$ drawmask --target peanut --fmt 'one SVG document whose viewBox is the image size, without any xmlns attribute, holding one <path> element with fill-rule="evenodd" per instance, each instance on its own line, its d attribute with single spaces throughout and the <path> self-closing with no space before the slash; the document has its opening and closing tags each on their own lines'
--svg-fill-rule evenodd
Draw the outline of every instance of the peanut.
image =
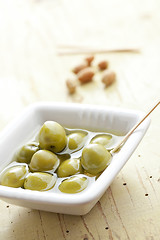
<svg viewBox="0 0 160 240">
<path fill-rule="evenodd" d="M 89 67 L 94 59 L 94 56 L 92 55 L 85 58 L 85 60 L 87 63 Z"/>
<path fill-rule="evenodd" d="M 99 62 L 98 66 L 100 70 L 104 70 L 108 68 L 108 63 L 109 65 L 108 61 L 102 61 L 100 62 Z"/>
<path fill-rule="evenodd" d="M 87 68 L 88 67 L 88 63 L 85 61 L 80 64 L 74 67 L 72 71 L 76 74 L 77 74 L 83 69 Z"/>
<path fill-rule="evenodd" d="M 111 85 L 111 84 L 115 82 L 116 78 L 116 76 L 115 72 L 110 70 L 106 70 L 103 75 L 102 80 L 102 81 L 105 85 L 107 87 Z"/>
<path fill-rule="evenodd" d="M 71 94 L 75 93 L 76 89 L 76 84 L 73 80 L 69 79 L 67 80 L 66 81 L 66 85 L 70 94 Z"/>
<path fill-rule="evenodd" d="M 94 74 L 94 72 L 92 68 L 91 67 L 87 67 L 89 68 L 86 68 L 82 70 L 78 73 L 78 79 L 82 84 L 85 83 L 91 82 L 93 78 Z"/>
</svg>

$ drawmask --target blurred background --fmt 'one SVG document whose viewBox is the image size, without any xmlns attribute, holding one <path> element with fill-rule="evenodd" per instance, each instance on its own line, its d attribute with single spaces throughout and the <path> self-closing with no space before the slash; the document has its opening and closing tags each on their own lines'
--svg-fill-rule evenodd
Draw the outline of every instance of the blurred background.
<svg viewBox="0 0 160 240">
<path fill-rule="evenodd" d="M 160 93 L 160 0 L 114 0 L 110 1 L 102 0 L 14 0 L 0 0 L 0 131 L 27 106 L 38 101 L 61 102 L 74 102 L 127 108 L 146 111 L 158 100 Z M 73 221 L 79 220 L 76 230 L 72 229 L 72 235 L 64 231 L 63 235 L 57 239 L 74 239 L 73 234 L 79 239 L 159 239 L 160 220 L 158 214 L 160 208 L 158 198 L 159 180 L 160 170 L 159 160 L 160 124 L 160 112 L 158 108 L 152 115 L 152 123 L 141 145 L 114 182 L 101 201 L 102 206 L 105 212 L 100 214 L 100 208 L 96 207 L 85 219 L 70 217 L 59 216 L 62 226 L 57 230 L 60 235 L 62 229 L 67 229 L 66 225 L 68 220 L 71 227 Z M 116 72 L 116 82 L 106 89 L 98 76 L 93 82 L 77 86 L 75 94 L 69 94 L 66 85 L 66 79 L 75 77 L 71 69 L 82 61 L 89 54 L 57 55 L 58 45 L 70 45 L 95 46 L 99 48 L 138 48 L 139 52 L 104 53 L 95 55 L 94 66 L 100 61 L 106 59 L 109 63 L 109 68 Z M 1 209 L 3 224 L 2 239 L 51 239 L 56 229 L 47 227 L 47 222 L 52 219 L 57 219 L 57 214 L 43 213 L 40 220 L 38 211 L 32 211 L 32 219 L 27 216 L 27 210 L 12 206 L 9 214 L 6 204 L 2 202 Z M 132 201 L 130 205 L 125 198 L 128 190 L 120 193 L 116 186 L 120 186 L 125 181 L 130 183 Z M 19 227 L 15 225 L 10 230 L 9 221 L 18 221 Z M 115 206 L 113 200 L 111 205 L 107 205 L 114 196 L 119 205 Z M 146 201 L 145 193 L 152 192 L 152 197 Z M 105 227 L 106 221 L 111 226 L 106 234 Z M 33 222 L 36 222 L 37 229 L 31 230 Z M 25 222 L 28 227 L 22 231 L 21 227 Z M 27 235 L 27 228 L 31 231 L 32 238 Z M 139 175 L 135 170 L 136 166 L 141 171 Z M 130 219 L 129 212 L 133 213 L 134 219 Z M 136 229 L 140 225 L 139 238 Z M 121 218 L 122 222 L 118 229 L 117 225 Z M 44 232 L 38 227 L 42 224 L 44 228 Z M 97 220 L 93 223 L 94 216 L 98 216 Z M 149 183 L 149 176 L 154 176 Z M 39 231 L 39 238 L 35 232 Z M 88 226 L 83 228 L 80 224 Z M 26 217 L 21 219 L 22 214 Z M 131 178 L 130 173 L 134 173 Z M 113 190 L 113 195 L 109 192 Z"/>
<path fill-rule="evenodd" d="M 160 16 L 159 14 L 160 4 L 159 0 L 135 1 L 118 0 L 108 1 L 99 0 L 101 1 L 88 0 L 74 1 L 59 0 L 12 1 L 7 0 L 5 1 L 0 1 L 0 98 L 1 106 L 0 115 L 1 127 L 26 106 L 36 101 L 58 101 L 88 103 L 103 104 L 118 106 L 127 106 L 135 108 L 143 108 L 152 103 L 152 99 L 157 99 L 160 87 L 160 81 L 156 78 L 159 73 L 160 46 L 159 48 L 160 36 Z M 95 55 L 95 63 L 101 60 L 108 60 L 111 68 L 117 73 L 117 84 L 109 89 L 104 89 L 100 82 L 97 88 L 93 82 L 77 89 L 77 93 L 72 96 L 68 95 L 65 82 L 70 75 L 71 69 L 83 60 L 84 55 L 60 56 L 56 55 L 56 47 L 60 44 L 70 44 L 85 45 L 109 48 L 119 48 L 135 47 L 139 49 L 141 53 L 118 53 Z"/>
</svg>

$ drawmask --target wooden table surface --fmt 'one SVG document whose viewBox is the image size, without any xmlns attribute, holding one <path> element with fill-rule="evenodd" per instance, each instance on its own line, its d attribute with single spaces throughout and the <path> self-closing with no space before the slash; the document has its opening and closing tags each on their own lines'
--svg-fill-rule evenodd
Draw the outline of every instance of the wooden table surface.
<svg viewBox="0 0 160 240">
<path fill-rule="evenodd" d="M 0 0 L 0 131 L 28 105 L 38 101 L 63 102 L 75 102 L 127 108 L 146 111 L 157 101 L 160 95 L 160 0 L 129 0 L 115 0 L 111 1 L 101 0 L 67 0 L 23 0 L 6 1 Z M 100 200 L 86 216 L 72 216 L 28 209 L 11 205 L 0 200 L 0 239 L 5 240 L 85 240 L 103 240 L 110 239 L 121 240 L 134 239 L 160 240 L 160 106 L 151 115 L 152 121 L 148 131 L 137 149 Z M 56 49 L 57 44 L 75 44 L 94 45 L 102 47 L 127 47 L 131 46 L 140 48 L 140 53 L 121 53 L 99 54 L 95 55 L 95 65 L 101 60 L 108 60 L 110 69 L 114 70 L 117 75 L 117 82 L 106 89 L 98 78 L 93 82 L 78 87 L 75 95 L 69 95 L 66 88 L 65 82 L 68 77 L 72 76 L 71 71 L 72 67 L 81 62 L 86 55 L 57 56 Z"/>
</svg>

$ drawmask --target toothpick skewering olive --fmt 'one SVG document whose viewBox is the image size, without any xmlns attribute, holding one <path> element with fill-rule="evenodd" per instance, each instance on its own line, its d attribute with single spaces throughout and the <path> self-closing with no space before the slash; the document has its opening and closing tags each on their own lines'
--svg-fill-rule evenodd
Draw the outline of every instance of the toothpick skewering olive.
<svg viewBox="0 0 160 240">
<path fill-rule="evenodd" d="M 103 145 L 99 144 L 90 144 L 84 148 L 82 152 L 81 162 L 82 166 L 86 171 L 86 172 L 90 173 L 94 175 L 96 175 L 103 171 L 106 168 L 111 157 L 111 155 L 109 152 Z"/>
</svg>

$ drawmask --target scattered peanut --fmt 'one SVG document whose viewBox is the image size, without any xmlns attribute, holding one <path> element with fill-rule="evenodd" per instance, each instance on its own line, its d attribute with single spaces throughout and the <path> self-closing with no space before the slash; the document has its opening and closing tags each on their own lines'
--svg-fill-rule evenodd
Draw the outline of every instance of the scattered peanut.
<svg viewBox="0 0 160 240">
<path fill-rule="evenodd" d="M 83 69 L 87 68 L 88 66 L 88 65 L 87 61 L 84 61 L 84 62 L 74 67 L 72 71 L 76 74 L 77 74 Z"/>
<path fill-rule="evenodd" d="M 69 94 L 72 94 L 76 92 L 76 88 L 77 86 L 76 82 L 78 79 L 80 83 L 83 84 L 90 82 L 92 82 L 92 81 L 95 74 L 94 68 L 96 67 L 91 63 L 93 62 L 95 57 L 92 55 L 85 58 L 84 59 L 82 63 L 74 67 L 72 71 L 76 74 L 76 79 L 74 80 L 70 79 L 66 80 L 66 85 L 68 89 Z M 116 79 L 116 75 L 114 71 L 108 70 L 108 68 L 109 62 L 105 60 L 98 62 L 98 69 L 102 77 L 101 80 L 104 84 L 106 88 L 107 87 L 114 83 Z M 106 71 L 103 71 L 104 70 Z"/>
<path fill-rule="evenodd" d="M 87 61 L 88 66 L 91 66 L 92 61 L 94 60 L 94 56 L 92 55 L 85 58 L 86 63 Z"/>
<path fill-rule="evenodd" d="M 107 87 L 111 85 L 111 84 L 115 82 L 116 76 L 115 72 L 110 70 L 106 70 L 103 75 L 102 80 L 102 81 L 105 85 Z"/>
<path fill-rule="evenodd" d="M 104 70 L 107 69 L 109 64 L 108 61 L 103 61 L 99 62 L 98 66 L 100 70 Z"/>
<path fill-rule="evenodd" d="M 70 94 L 71 94 L 75 93 L 76 89 L 76 84 L 73 80 L 69 79 L 67 80 L 66 81 L 66 85 Z"/>
<path fill-rule="evenodd" d="M 82 84 L 85 83 L 91 82 L 93 78 L 94 74 L 94 72 L 92 68 L 91 67 L 87 67 L 89 68 L 86 68 L 82 70 L 78 73 L 78 79 Z"/>
</svg>

